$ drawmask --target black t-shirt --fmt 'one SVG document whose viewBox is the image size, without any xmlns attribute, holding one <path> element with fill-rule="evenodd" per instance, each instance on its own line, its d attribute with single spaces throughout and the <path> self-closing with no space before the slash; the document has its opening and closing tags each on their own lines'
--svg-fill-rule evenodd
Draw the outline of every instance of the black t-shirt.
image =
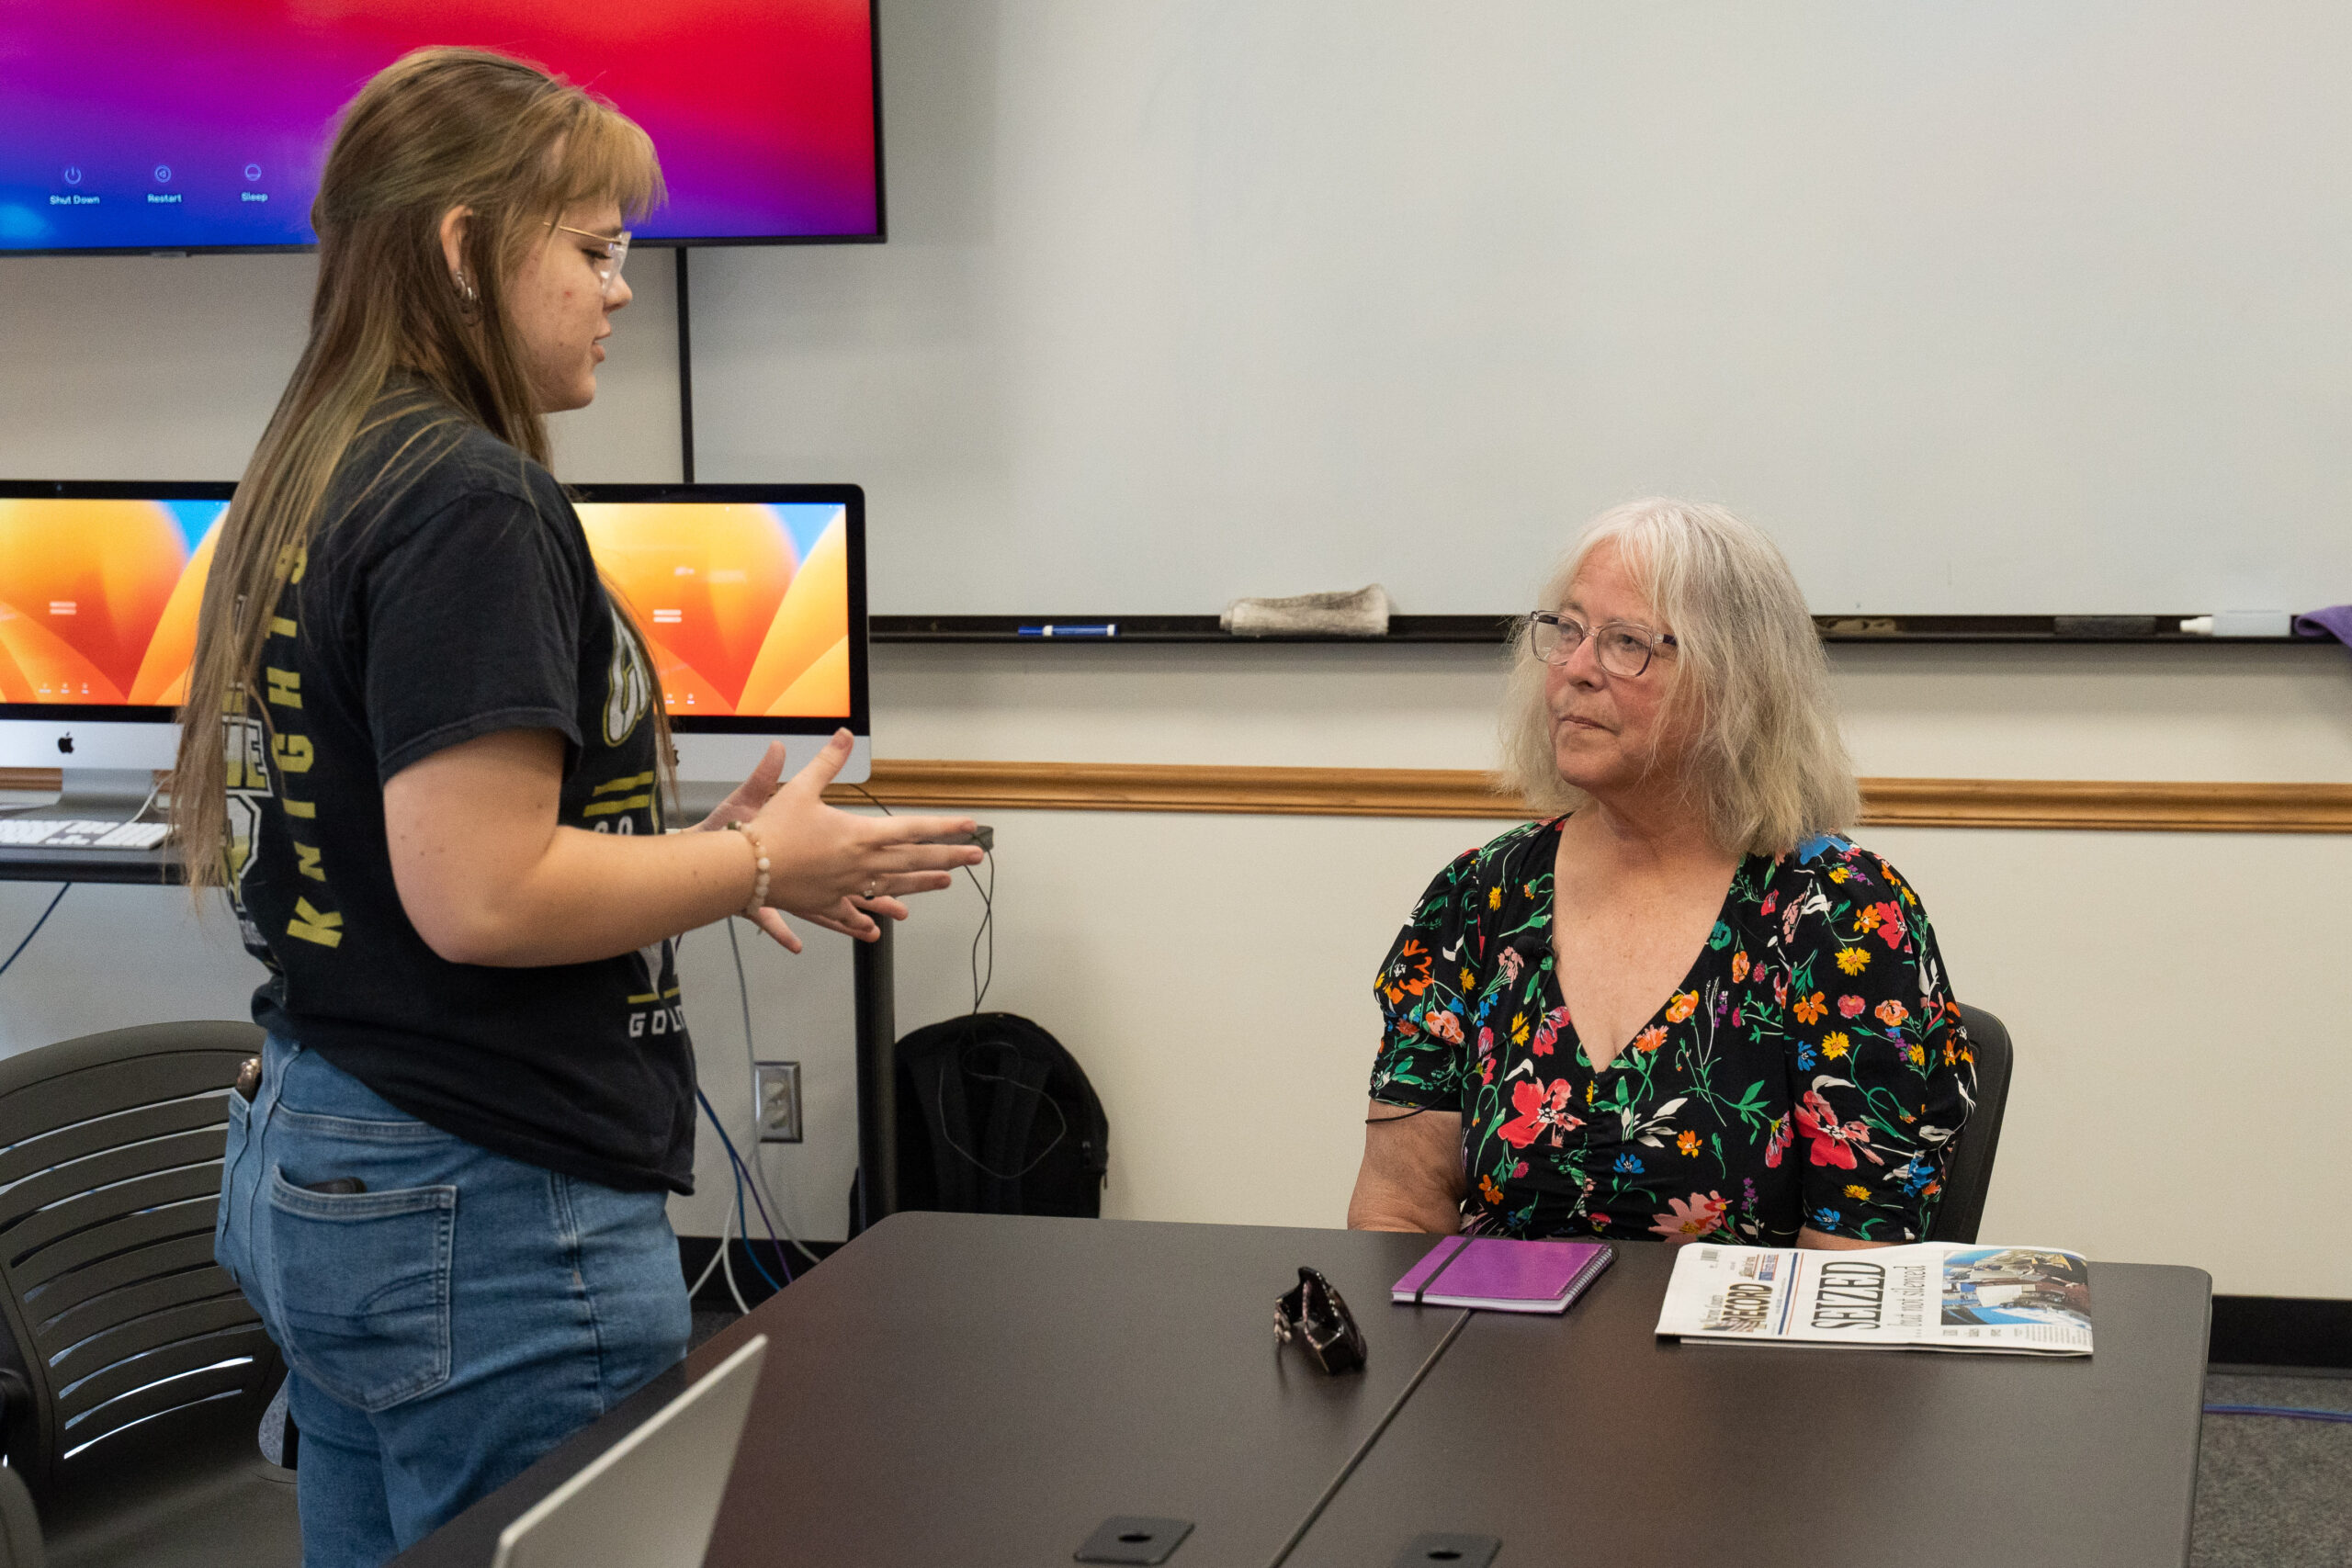
<svg viewBox="0 0 2352 1568">
<path fill-rule="evenodd" d="M 660 831 L 652 680 L 604 591 L 579 520 L 551 474 L 404 381 L 394 383 L 337 470 L 317 531 L 282 594 L 266 647 L 254 716 L 226 716 L 232 888 L 248 946 L 272 971 L 254 999 L 255 1021 L 322 1055 L 403 1111 L 488 1150 L 622 1190 L 691 1191 L 695 1075 L 670 943 L 593 963 L 529 969 L 454 964 L 432 952 L 404 913 L 389 864 L 383 784 L 433 752 L 486 734 L 522 728 L 558 730 L 567 741 L 559 823 L 598 832 Z"/>
</svg>

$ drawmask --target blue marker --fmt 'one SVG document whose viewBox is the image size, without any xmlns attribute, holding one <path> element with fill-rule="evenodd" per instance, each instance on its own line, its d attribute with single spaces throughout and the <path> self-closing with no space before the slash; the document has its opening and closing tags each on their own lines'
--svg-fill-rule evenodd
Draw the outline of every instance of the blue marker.
<svg viewBox="0 0 2352 1568">
<path fill-rule="evenodd" d="M 1023 626 L 1016 628 L 1020 637 L 1109 638 L 1117 637 L 1118 629 L 1117 623 L 1085 625 L 1057 624 L 1050 623 L 1037 626 Z"/>
</svg>

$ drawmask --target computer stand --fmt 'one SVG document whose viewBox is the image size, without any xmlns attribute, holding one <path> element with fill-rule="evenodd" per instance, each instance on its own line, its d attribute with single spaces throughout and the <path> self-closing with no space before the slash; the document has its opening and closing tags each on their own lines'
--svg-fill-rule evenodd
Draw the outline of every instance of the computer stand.
<svg viewBox="0 0 2352 1568">
<path fill-rule="evenodd" d="M 854 1189 L 857 1212 L 850 1215 L 849 1234 L 854 1236 L 899 1208 L 896 1040 L 892 919 L 878 919 L 879 936 L 873 942 L 853 942 L 853 987 L 854 1005 L 854 1059 L 858 1134 L 858 1172 Z"/>
<path fill-rule="evenodd" d="M 20 818 L 127 822 L 141 819 L 160 799 L 155 774 L 149 769 L 67 768 L 62 771 L 60 797 L 54 804 L 11 814 Z"/>
</svg>

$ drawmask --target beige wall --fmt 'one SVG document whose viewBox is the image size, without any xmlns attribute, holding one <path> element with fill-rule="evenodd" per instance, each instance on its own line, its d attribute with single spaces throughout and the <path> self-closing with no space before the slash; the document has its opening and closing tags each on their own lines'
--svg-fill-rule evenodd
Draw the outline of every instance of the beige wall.
<svg viewBox="0 0 2352 1568">
<path fill-rule="evenodd" d="M 2019 1043 L 2018 1073 L 1986 1222 L 1987 1234 L 2077 1246 L 2105 1258 L 2195 1262 L 2233 1292 L 2352 1296 L 2352 1224 L 2339 1201 L 2352 1058 L 2338 989 L 2341 889 L 2352 884 L 2352 841 L 2341 837 L 1897 830 L 1864 835 L 1906 871 L 1928 904 L 1961 994 L 2004 1015 Z M 1129 1218 L 1337 1224 L 1352 1173 L 1374 1018 L 1368 979 L 1411 897 L 1445 858 L 1503 823 L 1087 813 L 1004 813 L 998 827 L 997 965 L 989 1004 L 1035 1016 L 1080 1055 L 1104 1098 L 1114 1128 L 1106 1212 Z M 887 754 L 1439 765 L 1475 755 L 1487 680 L 1476 660 L 1369 649 L 1309 653 L 1303 671 L 1274 649 L 962 651 L 882 648 L 876 655 L 879 742 Z M 199 926 L 171 892 L 79 886 L 0 987 L 0 1037 L 12 1050 L 112 1025 L 172 1016 L 236 1016 L 254 973 L 224 919 Z M 761 1055 L 805 1062 L 812 1135 L 768 1162 L 808 1235 L 839 1235 L 854 1146 L 845 943 L 816 934 L 805 957 L 743 944 Z M 907 1028 L 969 1007 L 967 953 L 979 903 L 962 887 L 923 902 L 899 939 L 899 1021 Z M 737 1126 L 749 1115 L 740 1018 L 726 941 L 716 928 L 687 942 L 687 1000 L 710 1093 Z M 715 1142 L 704 1136 L 701 1196 L 674 1205 L 682 1230 L 716 1232 L 728 1191 Z M 0 885 L 0 932 L 22 931 L 52 889 Z M 2097 736 L 2128 698 L 2086 678 L 2076 722 Z M 1867 758 L 1876 716 L 1857 699 L 1852 727 Z M 2203 722 L 2179 715 L 2184 748 Z M 2096 775 L 2096 750 L 2068 772 Z"/>
<path fill-rule="evenodd" d="M 232 255 L 0 258 L 0 473 L 11 478 L 146 480 L 237 479 L 302 346 L 317 260 L 307 254 Z M 676 479 L 679 452 L 673 258 L 670 252 L 652 250 L 628 269 L 637 299 L 616 321 L 615 365 L 592 409 L 551 421 L 559 467 L 568 479 L 661 480 Z"/>
<path fill-rule="evenodd" d="M 2340 890 L 2352 884 L 2352 840 L 2337 837 L 1888 829 L 1862 835 L 1903 867 L 1927 900 L 1961 995 L 2004 1016 L 2018 1043 L 2018 1070 L 1986 1220 L 1987 1234 L 2080 1247 L 2104 1258 L 2197 1263 L 2236 1293 L 2352 1296 L 2352 1220 L 2333 1198 L 2348 1148 L 2340 1108 L 2352 1093 L 2352 1039 L 2338 996 Z M 1011 812 L 999 818 L 998 969 L 989 1004 L 1035 1015 L 1078 1053 L 1102 1090 L 1114 1126 L 1108 1212 L 1138 1218 L 1337 1224 L 1355 1165 L 1363 1082 L 1374 1032 L 1368 980 L 1410 900 L 1444 859 L 1502 823 Z M 876 651 L 877 749 L 887 755 L 1335 765 L 1473 766 L 1488 760 L 1493 655 L 1469 650 L 884 648 Z M 1857 759 L 1867 773 L 1993 776 L 2344 778 L 2352 761 L 2352 664 L 2330 650 L 1866 649 L 1840 651 L 1838 678 Z M 960 891 L 922 908 L 902 941 L 901 1022 L 924 1021 L 969 1004 L 962 952 L 978 903 Z"/>
</svg>

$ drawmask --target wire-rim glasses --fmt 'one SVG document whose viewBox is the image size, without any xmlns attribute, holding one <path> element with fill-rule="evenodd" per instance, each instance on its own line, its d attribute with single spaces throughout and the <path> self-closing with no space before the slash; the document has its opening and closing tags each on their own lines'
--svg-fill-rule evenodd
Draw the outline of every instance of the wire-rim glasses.
<svg viewBox="0 0 2352 1568">
<path fill-rule="evenodd" d="M 1596 657 L 1601 668 L 1611 676 L 1634 680 L 1645 672 L 1658 649 L 1677 647 L 1676 637 L 1626 622 L 1611 622 L 1588 629 L 1583 623 L 1566 615 L 1538 612 L 1527 615 L 1529 649 L 1536 658 L 1547 663 L 1564 663 L 1589 636 L 1596 639 Z"/>
<path fill-rule="evenodd" d="M 631 231 L 622 231 L 616 235 L 594 233 L 551 221 L 549 227 L 557 231 L 569 233 L 595 243 L 603 247 L 604 259 L 600 262 L 592 261 L 603 287 L 608 293 L 619 276 L 630 247 L 632 237 Z"/>
</svg>

